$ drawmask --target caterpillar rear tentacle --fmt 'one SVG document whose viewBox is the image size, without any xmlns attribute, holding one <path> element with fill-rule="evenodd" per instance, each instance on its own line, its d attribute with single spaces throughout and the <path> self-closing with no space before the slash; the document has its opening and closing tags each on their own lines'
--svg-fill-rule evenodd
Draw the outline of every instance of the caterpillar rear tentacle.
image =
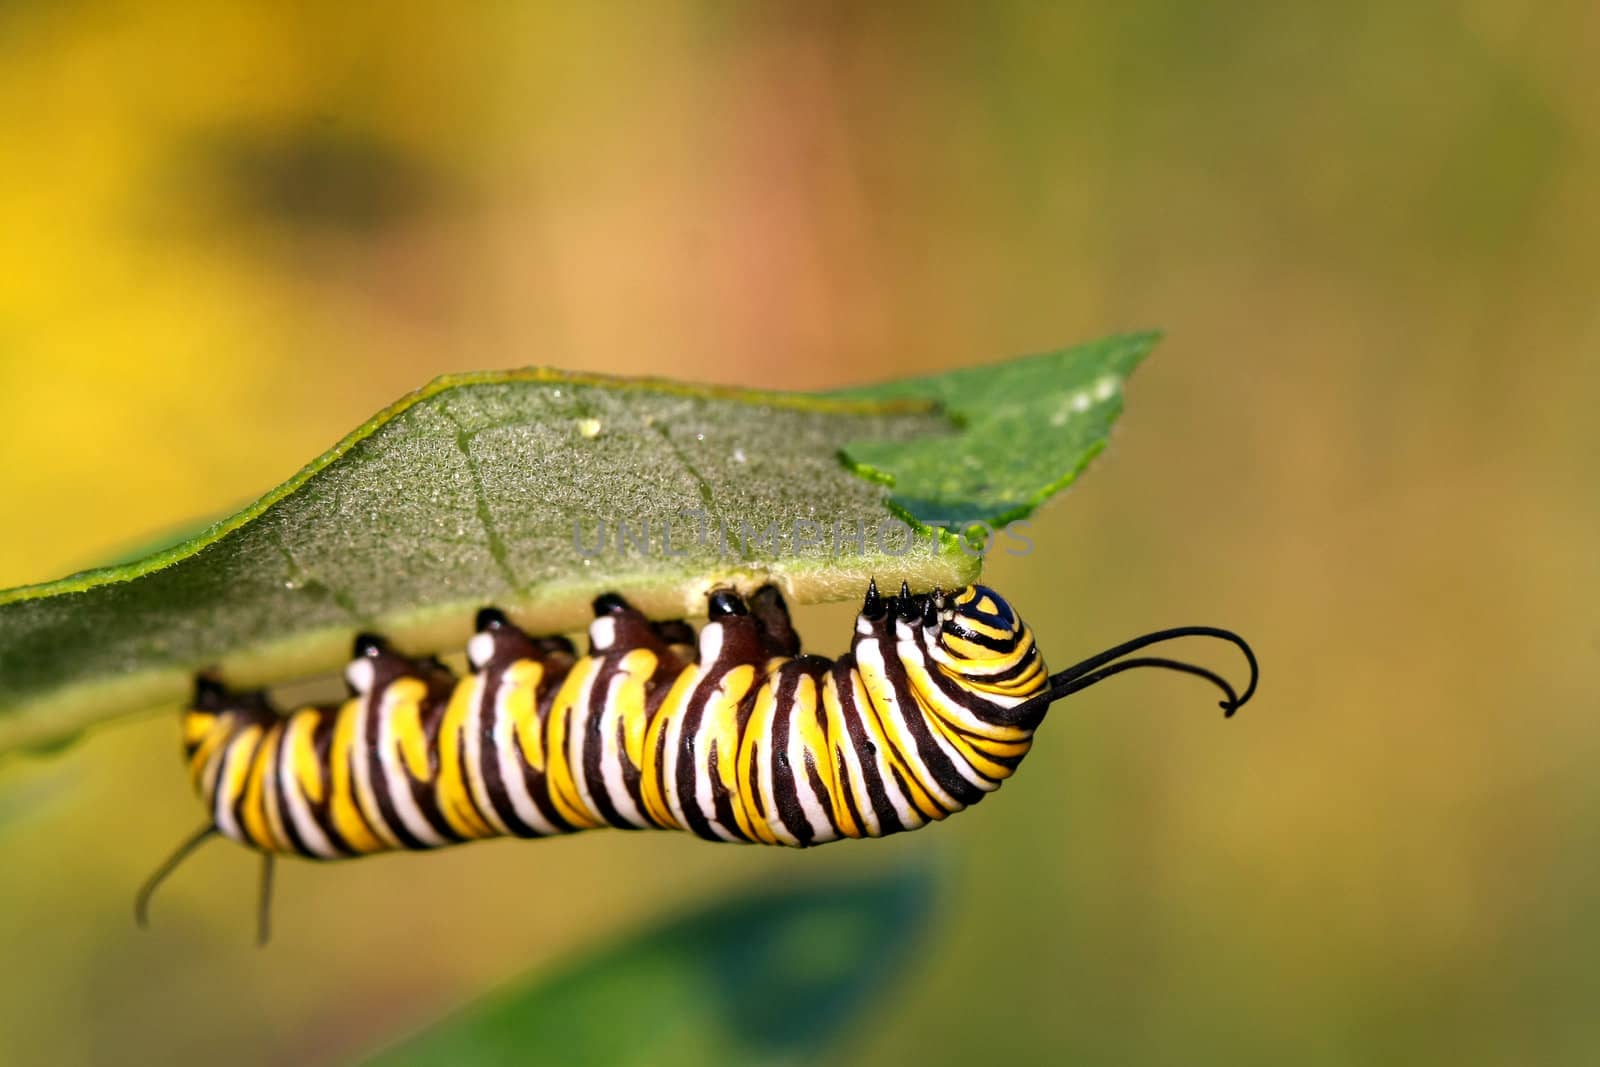
<svg viewBox="0 0 1600 1067">
<path fill-rule="evenodd" d="M 1159 667 L 1196 675 L 1218 686 L 1228 716 L 1253 696 L 1259 671 L 1251 648 L 1232 631 L 1193 626 L 1144 635 L 1049 676 L 1031 631 L 1004 599 L 986 586 L 883 597 L 872 582 L 857 617 L 851 650 L 836 661 L 804 654 L 779 590 L 766 585 L 747 600 L 731 590 L 713 591 L 700 633 L 681 621 L 651 622 L 616 593 L 596 598 L 586 655 L 561 637 L 532 638 L 494 607 L 481 610 L 466 650 L 471 673 L 458 679 L 437 660 L 404 657 L 378 635 L 359 635 L 346 671 L 349 700 L 280 714 L 261 692 L 231 692 L 207 674 L 197 678 L 194 699 L 182 718 L 189 774 L 211 817 L 146 883 L 135 904 L 141 926 L 156 886 L 200 843 L 219 834 L 263 852 L 258 938 L 266 941 L 273 856 L 337 859 L 396 849 L 427 849 L 495 836 L 539 837 L 599 827 L 684 830 L 708 840 L 806 847 L 848 837 L 877 837 L 922 827 L 978 802 L 1012 774 L 1030 749 L 1035 728 L 1055 701 L 1133 667 Z M 1184 661 L 1133 654 L 1186 635 L 1212 637 L 1235 644 L 1247 658 L 1251 677 L 1242 695 L 1217 673 Z"/>
</svg>

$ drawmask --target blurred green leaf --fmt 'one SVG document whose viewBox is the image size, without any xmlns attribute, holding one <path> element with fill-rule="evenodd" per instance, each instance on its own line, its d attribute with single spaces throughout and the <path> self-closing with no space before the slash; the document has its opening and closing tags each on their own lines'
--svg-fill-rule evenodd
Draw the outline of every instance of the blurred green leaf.
<svg viewBox="0 0 1600 1067">
<path fill-rule="evenodd" d="M 1121 379 L 1154 340 L 1142 335 L 1023 360 L 829 396 L 766 393 L 568 374 L 545 369 L 447 376 L 397 402 L 255 504 L 177 545 L 130 562 L 0 594 L 0 749 L 47 746 L 116 715 L 180 702 L 195 670 L 216 669 L 234 686 L 276 684 L 338 669 L 357 631 L 382 631 L 409 653 L 428 654 L 461 647 L 476 608 L 494 602 L 532 633 L 580 630 L 595 594 L 615 589 L 655 618 L 701 615 L 709 588 L 778 582 L 798 602 L 858 597 L 870 575 L 919 587 L 960 585 L 977 577 L 980 560 L 922 524 L 934 519 L 1003 521 L 1020 516 L 1069 481 L 1102 444 L 1120 405 Z"/>
<path fill-rule="evenodd" d="M 503 1064 L 596 1064 L 650 1067 L 814 1063 L 850 1023 L 884 1006 L 932 912 L 935 882 L 928 869 L 915 868 L 871 881 L 755 893 L 723 900 L 580 961 L 552 976 L 519 981 L 370 1060 L 371 1067 L 486 1067 Z"/>
</svg>

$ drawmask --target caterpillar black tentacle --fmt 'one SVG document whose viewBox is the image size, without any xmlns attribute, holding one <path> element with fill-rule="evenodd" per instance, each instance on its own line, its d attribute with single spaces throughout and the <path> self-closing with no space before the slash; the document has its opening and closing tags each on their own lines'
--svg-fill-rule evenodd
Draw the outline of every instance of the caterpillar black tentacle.
<svg viewBox="0 0 1600 1067">
<path fill-rule="evenodd" d="M 492 606 L 479 612 L 466 652 L 471 673 L 458 679 L 437 660 L 404 657 L 379 635 L 359 634 L 346 673 L 350 700 L 279 714 L 261 692 L 233 692 L 202 674 L 182 724 L 189 774 L 211 817 L 145 884 L 135 905 L 142 926 L 155 887 L 201 842 L 220 834 L 264 853 L 259 938 L 266 940 L 273 857 L 279 853 L 329 860 L 397 849 L 429 849 L 494 836 L 540 837 L 600 827 L 685 830 L 707 840 L 807 847 L 843 838 L 877 837 L 922 827 L 978 802 L 1016 771 L 1051 703 L 1135 667 L 1161 667 L 1200 676 L 1220 688 L 1228 716 L 1253 696 L 1259 671 L 1250 646 L 1230 631 L 1200 626 L 1161 631 L 1129 641 L 1049 676 L 1031 631 L 1004 599 L 986 586 L 883 597 L 873 581 L 865 592 L 850 651 L 836 661 L 804 654 L 779 590 L 767 585 L 747 599 L 725 588 L 709 595 L 707 624 L 697 634 L 683 621 L 651 622 L 614 592 L 597 597 L 584 656 L 563 637 L 530 637 Z M 1134 652 L 1188 635 L 1225 639 L 1244 651 L 1251 675 L 1242 695 L 1210 669 Z"/>
</svg>

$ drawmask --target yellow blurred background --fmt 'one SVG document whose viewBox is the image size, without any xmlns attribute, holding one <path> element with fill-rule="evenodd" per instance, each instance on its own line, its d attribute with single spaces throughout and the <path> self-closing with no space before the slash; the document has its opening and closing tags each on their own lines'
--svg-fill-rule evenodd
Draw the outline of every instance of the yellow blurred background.
<svg viewBox="0 0 1600 1067">
<path fill-rule="evenodd" d="M 533 364 L 792 389 L 828 388 L 979 363 L 1141 327 L 1168 334 L 1130 386 L 1123 426 L 1083 483 L 1037 518 L 1035 555 L 990 566 L 1060 665 L 1144 629 L 1187 622 L 1234 626 L 1256 643 L 1266 673 L 1258 701 L 1225 724 L 1192 681 L 1134 676 L 1060 707 L 1020 777 L 984 808 L 923 834 L 802 854 L 718 848 L 671 835 L 603 835 L 281 870 L 274 946 L 251 946 L 255 864 L 236 848 L 214 845 L 166 887 L 146 935 L 130 922 L 133 888 L 198 817 L 165 716 L 102 729 L 57 757 L 0 764 L 0 1062 L 335 1064 L 494 985 L 732 886 L 875 869 L 933 852 L 952 870 L 934 933 L 904 985 L 875 1005 L 843 1051 L 851 1062 L 1593 1063 L 1600 1059 L 1600 783 L 1600 626 L 1600 419 L 1599 7 L 1577 3 L 942 5 L 135 4 L 87 1 L 0 5 L 0 586 L 50 579 L 254 498 L 402 392 L 442 372 Z M 812 648 L 842 652 L 849 611 L 838 605 L 801 614 Z"/>
</svg>

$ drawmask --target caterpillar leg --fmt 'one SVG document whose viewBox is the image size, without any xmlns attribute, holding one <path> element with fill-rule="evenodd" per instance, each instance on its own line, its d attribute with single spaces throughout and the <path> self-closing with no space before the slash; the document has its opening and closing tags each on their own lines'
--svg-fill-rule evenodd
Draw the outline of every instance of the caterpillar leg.
<svg viewBox="0 0 1600 1067">
<path fill-rule="evenodd" d="M 750 610 L 762 632 L 769 655 L 790 658 L 800 655 L 801 641 L 793 626 L 785 601 L 775 585 L 768 584 L 757 590 L 750 600 Z"/>
<path fill-rule="evenodd" d="M 654 653 L 660 660 L 670 656 L 669 644 L 643 614 L 618 594 L 607 593 L 596 598 L 593 604 L 595 618 L 590 627 L 591 655 L 623 654 L 641 649 Z"/>
<path fill-rule="evenodd" d="M 270 937 L 270 914 L 274 877 L 275 853 L 263 852 L 258 895 L 257 930 L 257 947 L 265 947 Z"/>
<path fill-rule="evenodd" d="M 432 697 L 446 695 L 455 683 L 455 675 L 436 658 L 416 659 L 401 654 L 393 649 L 385 638 L 372 633 L 361 633 L 353 641 L 352 659 L 346 668 L 345 677 L 353 695 L 363 696 L 373 692 L 381 692 L 400 678 L 412 678 L 423 683 Z"/>
<path fill-rule="evenodd" d="M 695 663 L 697 642 L 694 628 L 680 619 L 653 623 L 652 627 L 656 634 L 666 646 L 668 651 L 674 658 L 679 666 Z"/>
<path fill-rule="evenodd" d="M 551 686 L 566 676 L 579 657 L 571 641 L 561 636 L 533 638 L 512 623 L 502 611 L 493 607 L 485 607 L 476 614 L 476 634 L 468 642 L 468 660 L 474 672 L 482 672 L 492 664 L 503 668 L 520 660 L 531 660 L 540 664 Z"/>
<path fill-rule="evenodd" d="M 150 901 L 158 888 L 197 848 L 218 834 L 215 824 L 206 824 L 186 839 L 152 874 L 141 887 L 135 897 L 135 922 L 140 929 L 148 929 Z M 275 857 L 272 852 L 263 852 L 257 911 L 257 944 L 263 947 L 268 943 L 270 935 L 270 913 Z"/>
<path fill-rule="evenodd" d="M 251 742 L 276 724 L 280 718 L 263 691 L 232 692 L 212 675 L 202 673 L 195 678 L 194 695 L 183 717 L 185 754 L 196 782 L 213 813 L 213 818 L 183 841 L 167 859 L 163 861 L 139 889 L 135 898 L 135 921 L 140 928 L 148 928 L 150 902 L 157 889 L 200 845 L 225 832 L 215 818 L 217 796 L 230 762 L 231 751 L 242 732 L 251 736 Z M 258 905 L 258 942 L 264 945 L 268 938 L 273 855 L 264 849 L 261 894 Z M 224 801 L 230 812 L 235 808 L 231 789 Z"/>
<path fill-rule="evenodd" d="M 165 859 L 147 879 L 136 893 L 134 907 L 136 925 L 143 930 L 148 928 L 150 902 L 156 890 L 198 847 L 217 835 L 218 831 L 213 823 L 208 822 L 187 838 Z"/>
</svg>

